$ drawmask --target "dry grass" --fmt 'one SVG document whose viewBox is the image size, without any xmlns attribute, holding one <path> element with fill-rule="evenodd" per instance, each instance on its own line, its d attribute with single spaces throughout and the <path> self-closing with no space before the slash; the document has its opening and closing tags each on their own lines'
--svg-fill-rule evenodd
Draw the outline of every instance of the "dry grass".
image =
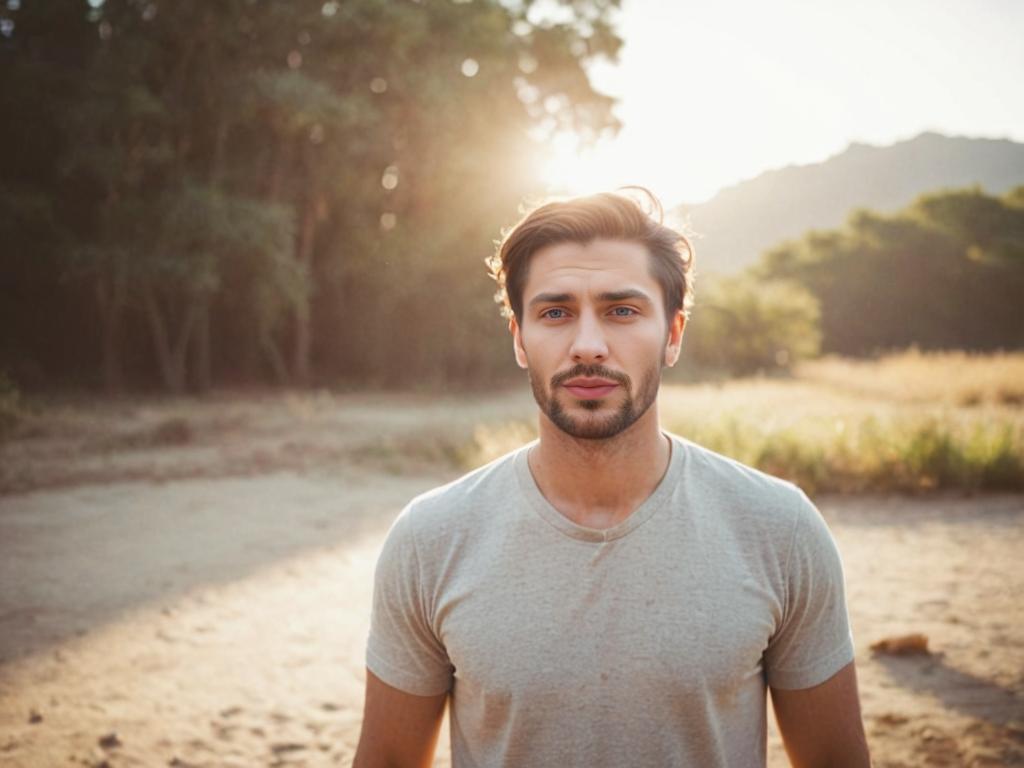
<svg viewBox="0 0 1024 768">
<path fill-rule="evenodd" d="M 957 352 L 924 353 L 914 350 L 905 353 L 886 356 L 874 361 L 866 361 L 834 357 L 803 363 L 797 373 L 799 379 L 869 396 L 902 401 L 944 403 L 960 406 L 988 404 L 1024 405 L 1024 353 L 1005 353 L 986 355 Z"/>
<path fill-rule="evenodd" d="M 258 396 L 224 392 L 202 399 L 42 401 L 27 407 L 13 400 L 18 417 L 0 438 L 0 494 L 67 485 L 135 479 L 229 476 L 279 471 L 333 471 L 355 464 L 398 475 L 438 469 L 451 472 L 473 468 L 534 438 L 536 408 L 525 383 L 513 391 L 468 397 L 331 392 L 277 393 Z M 661 419 L 668 429 L 724 454 L 800 484 L 809 491 L 886 492 L 1024 490 L 1024 355 L 926 355 L 913 352 L 872 362 L 828 359 L 803 366 L 792 380 L 750 379 L 711 384 L 663 385 L 660 401 Z"/>
</svg>

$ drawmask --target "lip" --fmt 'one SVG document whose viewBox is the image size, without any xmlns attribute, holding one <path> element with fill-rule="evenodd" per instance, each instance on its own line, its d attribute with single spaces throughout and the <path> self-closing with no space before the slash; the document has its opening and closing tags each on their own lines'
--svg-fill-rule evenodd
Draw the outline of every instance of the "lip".
<svg viewBox="0 0 1024 768">
<path fill-rule="evenodd" d="M 570 380 L 562 385 L 575 397 L 586 400 L 603 398 L 609 395 L 619 386 L 617 382 L 603 378 L 579 377 Z"/>
</svg>

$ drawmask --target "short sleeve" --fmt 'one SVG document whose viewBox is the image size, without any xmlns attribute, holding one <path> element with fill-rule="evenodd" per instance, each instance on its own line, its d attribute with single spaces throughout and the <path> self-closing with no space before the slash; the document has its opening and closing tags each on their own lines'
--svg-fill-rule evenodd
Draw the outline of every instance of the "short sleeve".
<svg viewBox="0 0 1024 768">
<path fill-rule="evenodd" d="M 416 695 L 437 695 L 451 689 L 453 669 L 443 645 L 433 631 L 427 614 L 419 560 L 408 508 L 396 520 L 386 537 L 375 571 L 370 629 L 366 653 L 366 666 L 372 673 L 391 686 Z"/>
<path fill-rule="evenodd" d="M 763 656 L 767 682 L 772 688 L 789 689 L 809 688 L 824 682 L 853 660 L 854 652 L 846 605 L 843 569 L 838 549 L 822 516 L 810 501 L 801 493 L 802 502 L 798 508 L 785 573 L 785 591 L 783 616 Z"/>
</svg>

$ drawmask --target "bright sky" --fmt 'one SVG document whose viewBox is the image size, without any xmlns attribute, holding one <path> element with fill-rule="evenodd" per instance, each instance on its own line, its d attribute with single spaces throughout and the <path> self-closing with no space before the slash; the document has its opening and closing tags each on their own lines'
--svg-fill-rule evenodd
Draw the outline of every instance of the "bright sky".
<svg viewBox="0 0 1024 768">
<path fill-rule="evenodd" d="M 618 66 L 599 62 L 590 71 L 597 90 L 619 97 L 617 113 L 625 125 L 618 137 L 578 156 L 572 135 L 557 138 L 546 176 L 553 189 L 575 194 L 637 183 L 651 188 L 667 206 L 707 199 L 719 189 L 773 168 L 820 161 L 843 150 L 852 141 L 884 145 L 931 130 L 947 134 L 1024 140 L 1024 1 L 1020 0 L 722 0 L 624 0 L 617 27 L 625 41 Z"/>
</svg>

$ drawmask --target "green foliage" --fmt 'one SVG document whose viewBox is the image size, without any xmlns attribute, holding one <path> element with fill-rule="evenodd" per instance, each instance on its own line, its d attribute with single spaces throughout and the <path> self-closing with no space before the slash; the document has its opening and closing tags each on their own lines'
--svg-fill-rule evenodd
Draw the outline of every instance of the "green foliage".
<svg viewBox="0 0 1024 768">
<path fill-rule="evenodd" d="M 963 490 L 1019 490 L 1024 487 L 1024 434 L 1018 425 L 974 423 L 963 427 L 952 420 L 924 417 L 880 419 L 867 414 L 837 430 L 829 430 L 825 424 L 807 424 L 768 429 L 751 421 L 695 424 L 679 421 L 673 427 L 701 444 L 792 481 L 810 491 L 837 492 Z"/>
<path fill-rule="evenodd" d="M 976 189 L 941 191 L 923 196 L 905 210 L 889 216 L 863 210 L 852 213 L 844 229 L 806 234 L 800 240 L 784 243 L 766 253 L 751 273 L 762 278 L 796 280 L 816 297 L 821 308 L 822 351 L 851 355 L 871 355 L 881 350 L 897 348 L 991 350 L 1024 347 L 1024 317 L 1019 310 L 1024 291 L 1024 210 L 1019 189 L 997 198 Z"/>
<path fill-rule="evenodd" d="M 711 419 L 669 413 L 666 428 L 710 449 L 768 473 L 792 481 L 811 493 L 920 492 L 943 491 L 1024 491 L 1024 430 L 1020 425 L 982 423 L 979 419 L 963 426 L 948 418 L 924 417 L 880 419 L 868 414 L 844 422 L 843 430 L 831 429 L 834 420 L 782 426 L 773 423 L 770 413 L 759 410 Z M 446 450 L 459 457 L 459 468 L 472 469 L 536 437 L 535 428 L 524 422 L 507 422 L 478 428 L 472 439 Z"/>
<path fill-rule="evenodd" d="M 620 43 L 607 18 L 616 0 L 575 0 L 554 5 L 477 0 L 473 3 L 288 0 L 153 3 L 107 0 L 96 7 L 69 0 L 25 0 L 0 11 L 15 26 L 0 50 L 0 64 L 9 83 L 0 106 L 27 125 L 4 126 L 0 141 L 33 149 L 24 160 L 5 151 L 4 163 L 21 162 L 17 174 L 5 174 L 0 209 L 19 211 L 15 253 L 45 253 L 60 267 L 45 275 L 34 265 L 18 278 L 18 288 L 33 295 L 2 327 L 51 327 L 53 334 L 0 340 L 21 358 L 41 360 L 58 378 L 69 375 L 66 356 L 48 352 L 54 336 L 78 335 L 76 366 L 116 385 L 123 363 L 133 384 L 203 385 L 247 381 L 389 383 L 483 382 L 502 375 L 495 340 L 499 325 L 482 265 L 497 233 L 534 189 L 539 143 L 557 129 L 571 129 L 590 139 L 617 128 L 610 98 L 591 89 L 585 63 L 617 53 Z M 52 210 L 57 236 L 37 238 Z"/>
<path fill-rule="evenodd" d="M 818 329 L 819 309 L 816 299 L 796 282 L 781 280 L 759 280 L 747 274 L 710 281 L 701 288 L 691 321 L 686 332 L 684 347 L 686 356 L 699 364 L 725 370 L 737 376 L 788 368 L 797 361 L 817 355 L 821 335 Z"/>
</svg>

